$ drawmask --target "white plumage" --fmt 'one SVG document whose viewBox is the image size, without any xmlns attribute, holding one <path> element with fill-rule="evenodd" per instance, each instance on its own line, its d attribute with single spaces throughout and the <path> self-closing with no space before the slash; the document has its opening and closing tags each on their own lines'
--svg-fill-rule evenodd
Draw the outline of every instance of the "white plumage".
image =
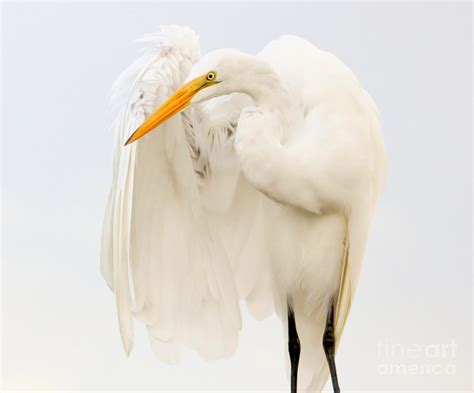
<svg viewBox="0 0 474 393">
<path fill-rule="evenodd" d="M 286 330 L 287 298 L 291 296 L 301 345 L 299 384 L 309 390 L 321 389 L 327 379 L 328 371 L 321 342 L 329 303 L 336 297 L 336 335 L 338 344 L 358 280 L 370 220 L 384 181 L 386 158 L 376 107 L 351 71 L 334 56 L 297 37 L 285 36 L 268 44 L 257 57 L 230 50 L 215 51 L 201 58 L 197 35 L 187 28 L 169 26 L 145 38 L 146 49 L 140 58 L 127 69 L 115 84 L 113 100 L 117 113 L 113 179 L 104 221 L 101 270 L 116 296 L 122 341 L 127 354 L 133 345 L 133 317 L 146 323 L 153 351 L 166 362 L 177 362 L 182 346 L 198 351 L 206 360 L 230 356 L 235 350 L 241 325 L 239 299 L 245 299 L 252 314 L 261 319 L 276 310 Z M 215 69 L 220 83 L 199 91 L 191 101 L 190 107 L 135 143 L 122 146 L 128 136 L 183 83 Z"/>
</svg>

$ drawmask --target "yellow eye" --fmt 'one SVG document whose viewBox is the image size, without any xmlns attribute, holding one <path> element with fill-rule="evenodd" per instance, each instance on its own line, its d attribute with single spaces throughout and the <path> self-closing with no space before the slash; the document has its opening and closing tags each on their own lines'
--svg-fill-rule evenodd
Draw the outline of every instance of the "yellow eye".
<svg viewBox="0 0 474 393">
<path fill-rule="evenodd" d="M 214 81 L 216 78 L 216 73 L 215 71 L 211 71 L 207 74 L 206 79 L 208 81 Z"/>
</svg>

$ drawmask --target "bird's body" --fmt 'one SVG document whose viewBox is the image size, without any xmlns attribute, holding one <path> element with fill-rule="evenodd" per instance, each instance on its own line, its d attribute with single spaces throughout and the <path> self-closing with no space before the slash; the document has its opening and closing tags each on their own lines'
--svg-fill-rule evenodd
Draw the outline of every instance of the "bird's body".
<svg viewBox="0 0 474 393">
<path fill-rule="evenodd" d="M 288 309 L 293 309 L 301 350 L 299 385 L 311 390 L 321 389 L 329 374 L 322 343 L 329 308 L 334 307 L 335 338 L 338 343 L 357 282 L 371 216 L 383 183 L 386 164 L 384 147 L 375 106 L 350 70 L 334 56 L 297 37 L 287 36 L 272 42 L 256 57 L 228 50 L 214 51 L 199 60 L 199 49 L 195 35 L 187 29 L 172 27 L 165 30 L 152 41 L 152 48 L 119 83 L 128 95 L 122 103 L 117 125 L 116 169 L 104 227 L 102 271 L 116 294 L 123 342 L 127 351 L 131 348 L 132 314 L 146 323 L 155 352 L 167 361 L 176 361 L 181 345 L 191 347 L 210 359 L 228 356 L 235 350 L 240 323 L 239 299 L 245 299 L 252 314 L 260 318 L 276 310 L 288 335 Z M 153 120 L 152 112 L 187 78 L 189 87 L 211 69 L 214 74 L 194 96 L 190 108 L 163 124 L 162 128 L 130 146 L 121 147 L 121 143 L 134 128 Z M 186 94 L 184 90 L 173 97 L 177 103 Z M 142 125 L 131 138 L 144 130 Z"/>
</svg>

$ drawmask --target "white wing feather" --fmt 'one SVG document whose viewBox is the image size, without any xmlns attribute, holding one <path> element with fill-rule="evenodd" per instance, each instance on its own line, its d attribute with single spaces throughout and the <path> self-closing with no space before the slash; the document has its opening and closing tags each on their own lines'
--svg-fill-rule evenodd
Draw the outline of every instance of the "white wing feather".
<svg viewBox="0 0 474 393">
<path fill-rule="evenodd" d="M 116 137 L 113 180 L 104 222 L 102 253 L 102 272 L 109 285 L 115 292 L 122 340 L 126 353 L 130 352 L 133 340 L 133 315 L 146 323 L 152 347 L 157 355 L 165 361 L 173 363 L 179 359 L 179 350 L 183 345 L 198 351 L 203 357 L 212 359 L 230 355 L 235 349 L 241 322 L 230 259 L 218 231 L 209 225 L 222 214 L 213 213 L 217 199 L 231 201 L 236 197 L 239 172 L 234 169 L 234 179 L 228 179 L 221 189 L 226 190 L 227 198 L 215 196 L 212 202 L 202 183 L 209 182 L 198 173 L 210 164 L 217 173 L 219 168 L 212 159 L 218 149 L 206 153 L 206 149 L 212 150 L 212 144 L 229 126 L 224 119 L 212 118 L 206 108 L 193 109 L 166 122 L 158 132 L 153 132 L 130 146 L 122 146 L 128 135 L 162 102 L 182 83 L 199 56 L 198 38 L 191 30 L 172 26 L 146 38 L 147 50 L 118 80 L 114 89 L 114 101 L 119 108 L 115 129 Z M 214 142 L 225 146 L 226 140 Z M 215 105 L 227 105 L 223 101 Z M 216 183 L 217 176 L 210 181 Z"/>
</svg>

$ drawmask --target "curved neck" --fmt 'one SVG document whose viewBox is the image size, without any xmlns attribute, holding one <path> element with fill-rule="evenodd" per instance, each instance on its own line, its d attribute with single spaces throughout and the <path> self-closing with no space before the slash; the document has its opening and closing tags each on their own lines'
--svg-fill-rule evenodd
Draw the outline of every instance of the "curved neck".
<svg viewBox="0 0 474 393">
<path fill-rule="evenodd" d="M 288 94 L 277 74 L 269 74 L 260 77 L 258 82 L 250 89 L 249 94 L 253 100 L 256 106 L 266 109 L 275 110 L 285 112 L 288 107 L 289 99 Z"/>
<path fill-rule="evenodd" d="M 251 57 L 247 68 L 250 72 L 242 78 L 246 79 L 241 88 L 241 92 L 246 94 L 251 97 L 255 105 L 263 110 L 274 111 L 278 111 L 283 115 L 285 115 L 290 105 L 289 94 L 280 77 L 270 65 L 265 61 L 255 56 Z"/>
</svg>

